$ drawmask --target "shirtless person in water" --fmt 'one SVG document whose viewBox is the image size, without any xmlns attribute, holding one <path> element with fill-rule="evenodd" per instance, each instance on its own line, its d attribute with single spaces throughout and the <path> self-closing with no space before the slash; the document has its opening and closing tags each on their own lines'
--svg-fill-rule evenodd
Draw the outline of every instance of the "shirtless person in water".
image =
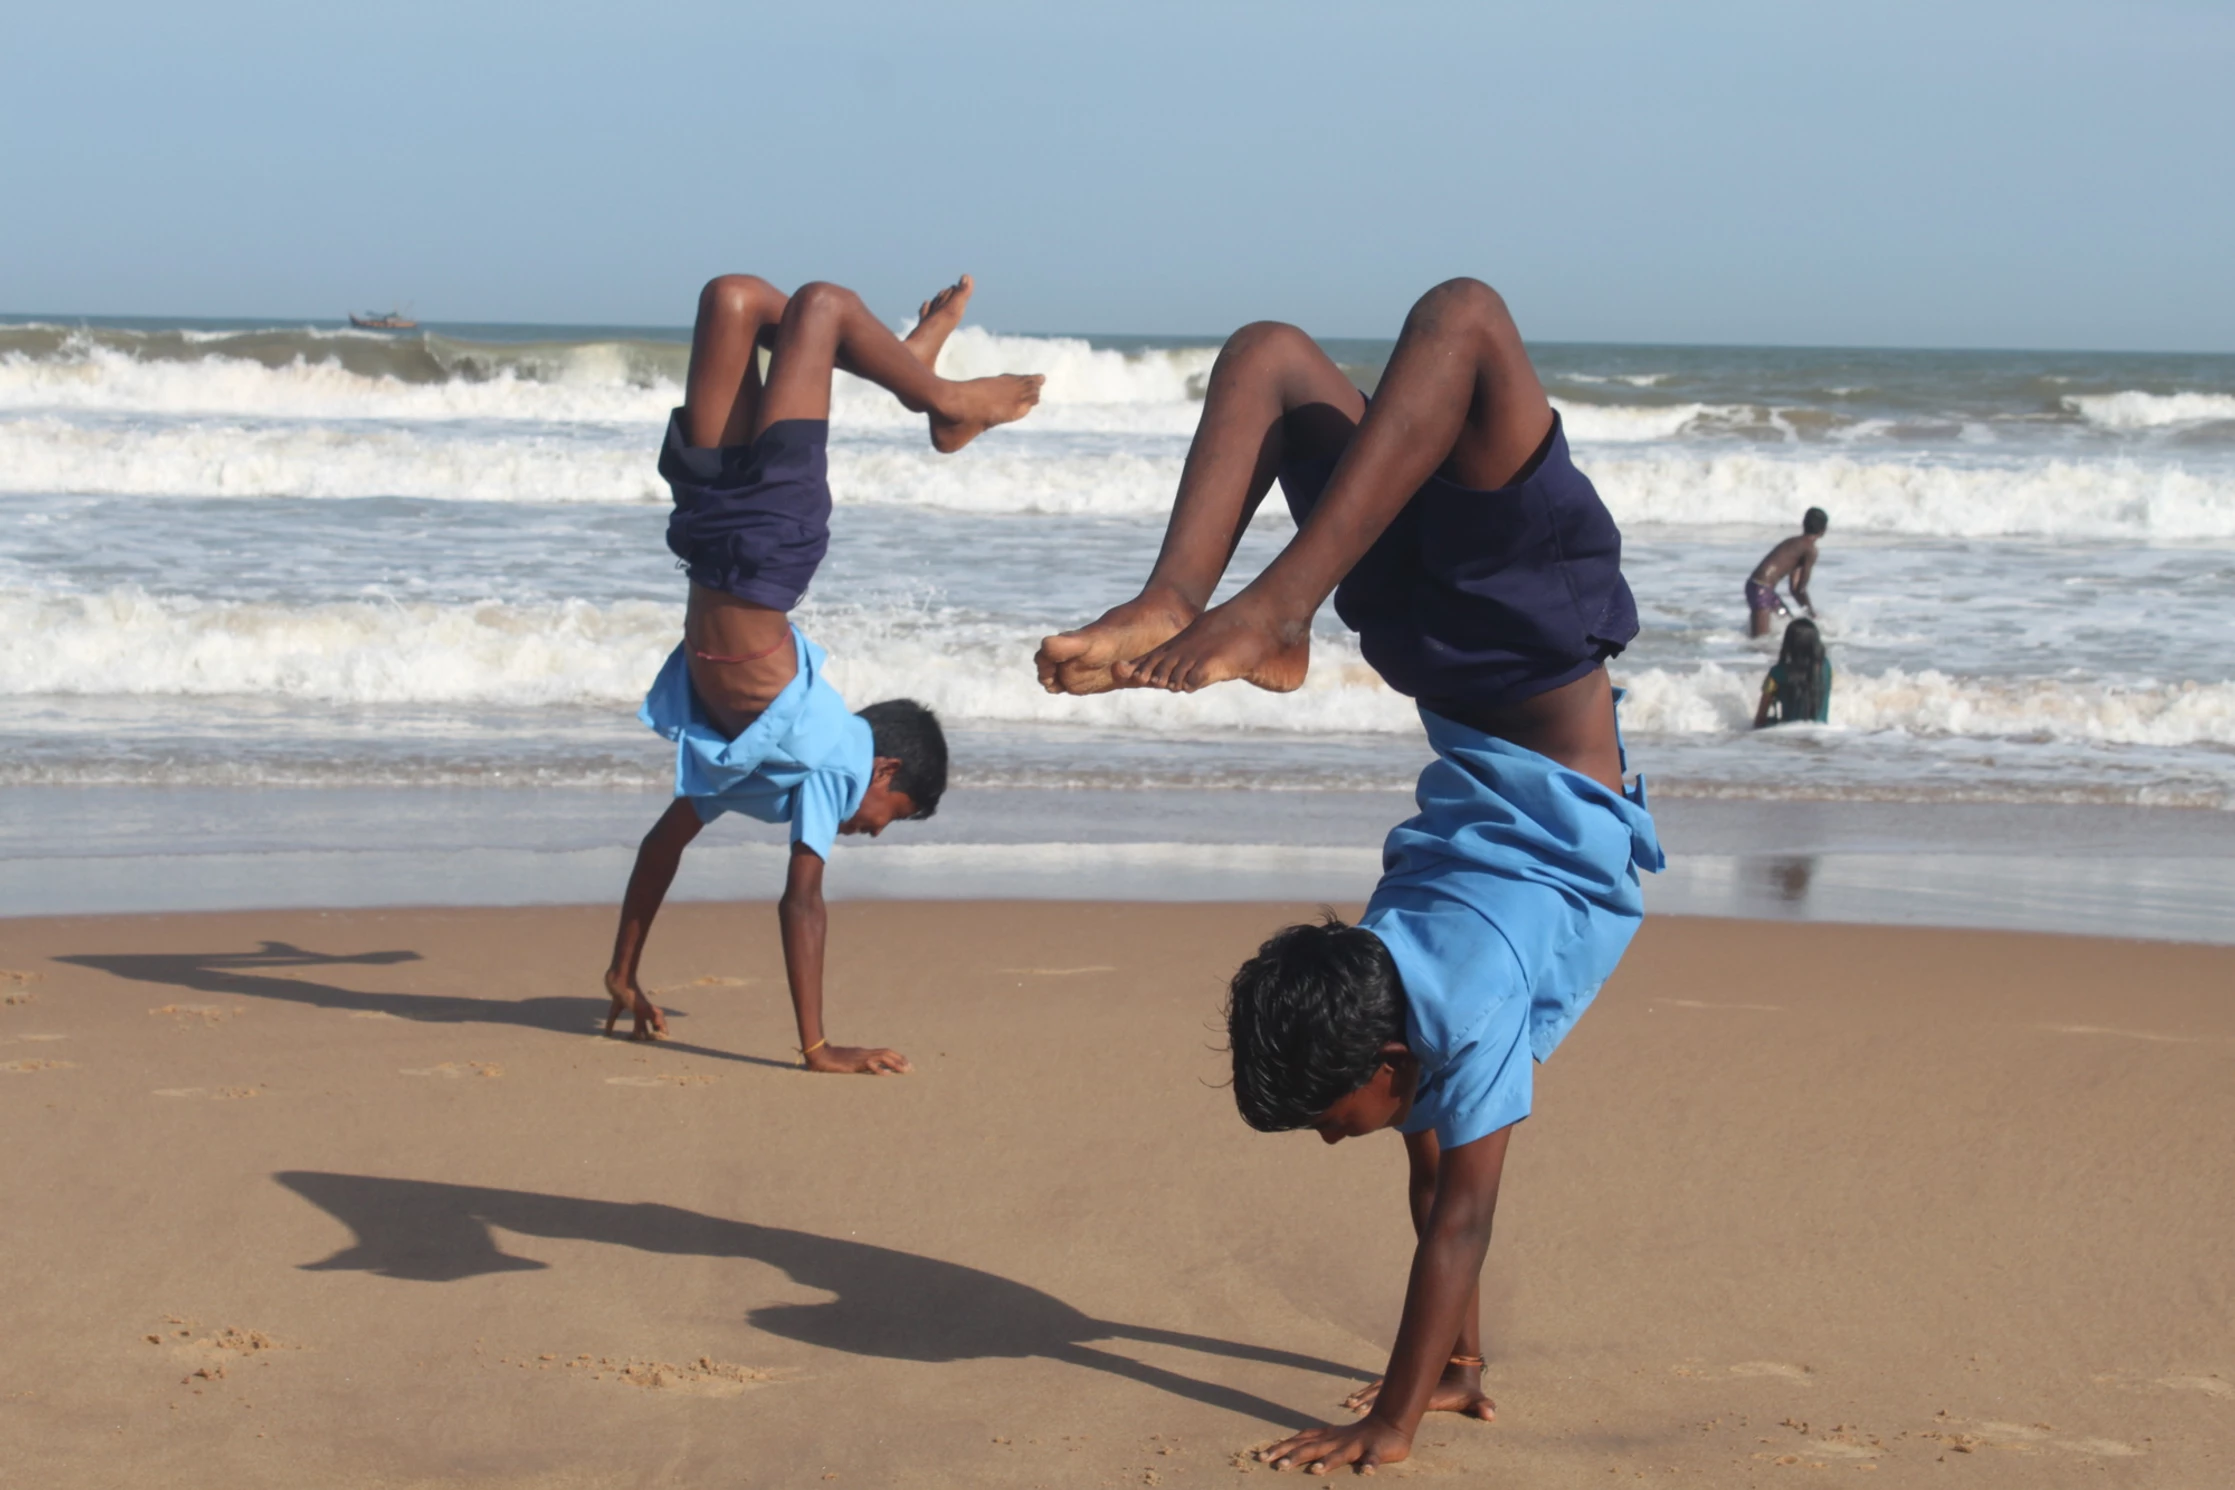
<svg viewBox="0 0 2235 1490">
<path fill-rule="evenodd" d="M 1744 586 L 1749 615 L 1750 636 L 1759 637 L 1769 633 L 1773 620 L 1790 614 L 1775 592 L 1780 581 L 1787 579 L 1793 600 L 1814 617 L 1815 613 L 1807 589 L 1818 553 L 1818 540 L 1828 529 L 1828 516 L 1823 509 L 1811 507 L 1804 516 L 1802 533 L 1779 542 L 1760 562 Z"/>
<path fill-rule="evenodd" d="M 825 860 L 838 834 L 879 833 L 894 820 L 929 818 L 946 786 L 947 748 L 935 715 L 912 700 L 887 700 L 853 714 L 824 676 L 825 654 L 789 620 L 827 550 L 830 509 L 826 449 L 833 372 L 841 369 L 881 386 L 928 419 L 930 443 L 943 454 L 958 450 L 987 429 L 1022 418 L 1039 401 L 1041 376 L 1006 375 L 954 382 L 933 371 L 974 290 L 968 275 L 927 301 L 906 340 L 893 336 L 849 289 L 813 282 L 788 295 L 756 277 L 729 274 L 707 283 L 700 297 L 683 406 L 673 412 L 658 466 L 676 498 L 666 541 L 690 574 L 684 636 L 650 689 L 639 718 L 676 744 L 675 800 L 643 841 L 627 890 L 605 983 L 610 1000 L 606 1029 L 630 1014 L 637 1039 L 665 1034 L 668 1021 L 639 985 L 638 966 L 646 938 L 686 847 L 711 820 L 729 811 L 791 826 L 792 852 L 778 915 L 803 1060 L 810 1070 L 880 1073 L 909 1069 L 895 1050 L 832 1045 L 822 1025 Z M 772 351 L 765 383 L 758 354 Z"/>
</svg>

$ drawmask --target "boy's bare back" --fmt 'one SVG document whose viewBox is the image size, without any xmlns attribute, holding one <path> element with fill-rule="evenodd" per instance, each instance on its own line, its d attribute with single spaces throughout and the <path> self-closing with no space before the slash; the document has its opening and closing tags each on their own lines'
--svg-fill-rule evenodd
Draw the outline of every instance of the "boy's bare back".
<svg viewBox="0 0 2235 1490">
<path fill-rule="evenodd" d="M 1811 568 L 1817 555 L 1817 541 L 1814 536 L 1803 534 L 1787 538 L 1776 545 L 1760 562 L 1750 576 L 1752 582 L 1772 588 L 1790 574 L 1799 571 L 1805 589 L 1806 571 Z"/>
</svg>

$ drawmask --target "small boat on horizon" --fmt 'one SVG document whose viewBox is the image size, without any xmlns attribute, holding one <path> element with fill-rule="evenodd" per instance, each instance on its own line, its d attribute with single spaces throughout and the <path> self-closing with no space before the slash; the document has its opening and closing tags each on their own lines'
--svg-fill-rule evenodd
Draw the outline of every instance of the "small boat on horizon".
<svg viewBox="0 0 2235 1490">
<path fill-rule="evenodd" d="M 357 328 L 391 330 L 416 329 L 418 323 L 399 311 L 392 309 L 385 314 L 368 312 L 362 315 L 352 312 L 347 315 L 350 325 Z"/>
</svg>

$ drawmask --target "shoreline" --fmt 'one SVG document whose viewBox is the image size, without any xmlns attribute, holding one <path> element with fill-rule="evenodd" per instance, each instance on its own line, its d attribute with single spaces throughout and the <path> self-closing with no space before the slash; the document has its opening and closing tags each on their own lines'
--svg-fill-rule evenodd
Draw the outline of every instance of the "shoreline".
<svg viewBox="0 0 2235 1490">
<path fill-rule="evenodd" d="M 9 916 L 393 907 L 610 904 L 625 882 L 637 839 L 662 808 L 660 793 L 577 788 L 13 788 L 0 790 L 0 907 Z M 2235 814 L 2201 809 L 1743 800 L 1655 796 L 1652 807 L 1671 857 L 1669 871 L 1646 879 L 1648 914 L 2073 932 L 2176 941 L 2235 942 Z M 1350 901 L 1372 892 L 1382 837 L 1413 810 L 1409 792 L 956 788 L 933 821 L 907 824 L 872 845 L 841 840 L 826 891 L 834 900 Z M 732 817 L 692 848 L 673 894 L 681 902 L 773 897 L 782 882 L 782 832 Z"/>
</svg>

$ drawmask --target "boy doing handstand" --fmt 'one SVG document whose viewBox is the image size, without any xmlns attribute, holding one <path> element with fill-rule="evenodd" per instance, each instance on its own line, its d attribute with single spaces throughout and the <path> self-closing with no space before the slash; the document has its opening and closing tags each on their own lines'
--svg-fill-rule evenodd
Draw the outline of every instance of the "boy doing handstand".
<svg viewBox="0 0 2235 1490">
<path fill-rule="evenodd" d="M 637 982 L 642 947 L 687 846 L 706 823 L 728 811 L 791 825 L 791 855 L 778 917 L 802 1055 L 808 1070 L 880 1074 L 911 1069 L 899 1052 L 830 1044 L 821 1017 L 826 920 L 821 886 L 826 857 L 840 833 L 877 835 L 894 820 L 931 817 L 945 788 L 948 750 L 935 715 L 912 700 L 886 700 L 853 715 L 824 675 L 825 653 L 788 620 L 827 551 L 830 510 L 826 452 L 832 375 L 840 368 L 885 388 L 928 420 L 933 447 L 951 453 L 988 428 L 1023 417 L 1038 400 L 1041 377 L 1007 375 L 957 382 L 933 372 L 939 350 L 960 320 L 974 287 L 968 275 L 927 302 L 906 341 L 894 337 L 850 290 L 815 282 L 788 295 L 751 276 L 722 276 L 706 285 L 699 302 L 683 406 L 671 415 L 658 468 L 675 495 L 667 541 L 690 575 L 684 636 L 648 692 L 639 718 L 676 743 L 675 800 L 643 841 L 627 888 L 609 971 L 607 1033 L 628 1012 L 636 1039 L 666 1033 L 666 1019 Z M 771 350 L 765 384 L 758 354 Z"/>
<path fill-rule="evenodd" d="M 1236 333 L 1215 364 L 1163 547 L 1142 594 L 1078 631 L 1048 638 L 1037 659 L 1043 684 L 1056 693 L 1150 686 L 1185 692 L 1232 678 L 1287 691 L 1305 679 L 1312 617 L 1328 593 L 1382 679 L 1417 702 L 1436 759 L 1421 773 L 1417 813 L 1384 844 L 1384 875 L 1360 923 L 1293 926 L 1275 935 L 1233 979 L 1228 1015 L 1237 1105 L 1260 1130 L 1312 1128 L 1329 1144 L 1393 1126 L 1404 1134 L 1417 1249 L 1387 1374 L 1348 1400 L 1361 1423 L 1300 1433 L 1263 1451 L 1277 1467 L 1375 1466 L 1405 1459 L 1424 1411 L 1493 1415 L 1483 1388 L 1478 1285 L 1512 1126 L 1530 1112 L 1532 1063 L 1547 1058 L 1611 972 L 1641 917 L 1638 872 L 1663 864 L 1641 785 L 1629 793 L 1606 663 L 1638 630 L 1614 522 L 1579 471 L 1503 302 L 1485 284 L 1456 279 L 1416 303 L 1370 403 L 1303 332 L 1264 322 Z M 1204 608 L 1254 510 L 1278 478 L 1300 530 L 1267 569 L 1223 606 Z"/>
</svg>

